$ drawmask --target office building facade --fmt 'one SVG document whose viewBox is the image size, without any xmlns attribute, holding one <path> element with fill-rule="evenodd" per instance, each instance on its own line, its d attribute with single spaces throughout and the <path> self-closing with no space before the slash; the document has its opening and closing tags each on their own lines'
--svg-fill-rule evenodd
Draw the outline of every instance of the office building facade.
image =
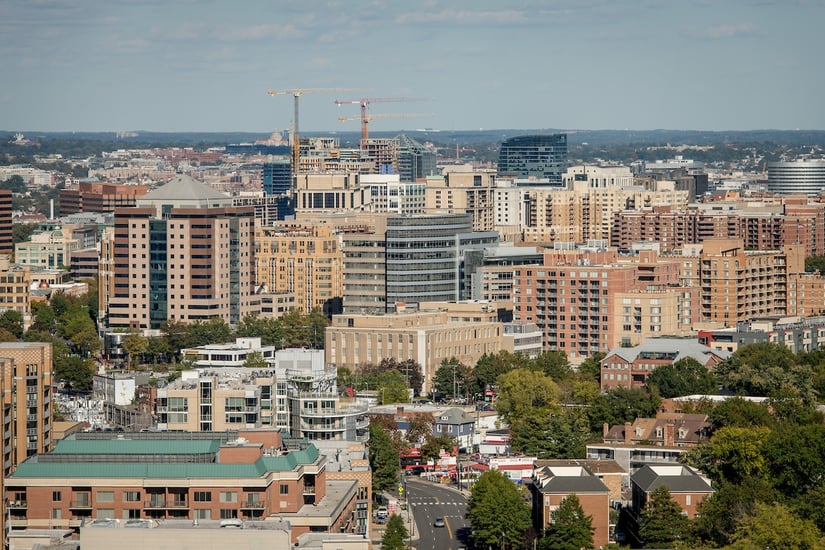
<svg viewBox="0 0 825 550">
<path fill-rule="evenodd" d="M 817 195 L 825 190 L 825 159 L 812 160 L 778 161 L 768 163 L 768 190 L 779 195 L 794 194 Z"/>
<path fill-rule="evenodd" d="M 532 135 L 520 136 L 508 139 L 501 144 L 498 165 L 498 175 L 503 176 L 510 176 L 522 178 L 533 178 L 548 179 L 550 185 L 559 186 L 563 184 L 562 178 L 567 166 L 567 134 L 549 134 L 547 135 Z"/>
</svg>

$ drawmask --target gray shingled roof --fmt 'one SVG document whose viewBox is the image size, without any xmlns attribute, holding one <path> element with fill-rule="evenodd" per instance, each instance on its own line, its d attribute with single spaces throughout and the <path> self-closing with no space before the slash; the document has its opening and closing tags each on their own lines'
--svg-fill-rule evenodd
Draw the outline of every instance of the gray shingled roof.
<svg viewBox="0 0 825 550">
<path fill-rule="evenodd" d="M 631 475 L 631 482 L 639 487 L 644 491 L 649 493 L 661 486 L 666 486 L 671 493 L 709 493 L 713 491 L 708 481 L 686 466 L 675 464 L 671 465 L 646 465 L 639 469 L 635 474 Z"/>
<path fill-rule="evenodd" d="M 617 356 L 628 362 L 633 362 L 642 352 L 665 353 L 674 352 L 678 354 L 674 360 L 675 362 L 687 357 L 693 358 L 703 365 L 707 365 L 710 356 L 715 355 L 723 359 L 731 355 L 730 352 L 710 348 L 699 343 L 695 340 L 682 338 L 648 338 L 640 345 L 627 348 L 616 348 L 610 351 L 601 363 L 609 362 L 610 357 Z"/>
<path fill-rule="evenodd" d="M 608 493 L 609 489 L 601 479 L 591 473 L 585 468 L 560 467 L 555 468 L 547 466 L 539 469 L 533 476 L 534 481 L 542 493 L 561 494 L 575 493 L 579 494 L 588 493 Z M 575 475 L 566 475 L 574 470 L 580 471 Z"/>
<path fill-rule="evenodd" d="M 226 201 L 231 199 L 208 185 L 193 178 L 187 175 L 179 175 L 162 186 L 150 192 L 138 199 L 138 203 L 164 201 Z"/>
</svg>

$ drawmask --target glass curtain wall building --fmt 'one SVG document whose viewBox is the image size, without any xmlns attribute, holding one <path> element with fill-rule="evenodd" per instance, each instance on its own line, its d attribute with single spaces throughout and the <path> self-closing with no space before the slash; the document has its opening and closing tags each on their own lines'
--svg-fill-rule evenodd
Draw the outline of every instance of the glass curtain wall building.
<svg viewBox="0 0 825 550">
<path fill-rule="evenodd" d="M 549 185 L 563 186 L 562 178 L 567 166 L 567 134 L 549 134 L 547 135 L 530 135 L 514 137 L 503 142 L 500 149 L 498 168 L 498 175 L 520 178 L 535 178 L 548 180 Z"/>
</svg>

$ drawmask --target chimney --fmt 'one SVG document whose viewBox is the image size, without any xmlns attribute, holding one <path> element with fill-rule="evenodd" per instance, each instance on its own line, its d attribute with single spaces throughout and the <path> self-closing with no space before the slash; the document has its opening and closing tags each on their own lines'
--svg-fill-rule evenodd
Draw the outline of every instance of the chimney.
<svg viewBox="0 0 825 550">
<path fill-rule="evenodd" d="M 398 406 L 396 411 L 396 415 L 403 418 L 405 410 L 403 406 Z"/>
<path fill-rule="evenodd" d="M 608 423 L 606 421 L 603 425 L 603 438 L 606 438 L 608 434 L 610 428 Z"/>
<path fill-rule="evenodd" d="M 663 445 L 666 447 L 673 447 L 675 444 L 675 425 L 672 421 L 668 421 L 665 425 L 664 430 L 664 438 Z"/>
<path fill-rule="evenodd" d="M 631 438 L 632 434 L 631 427 L 631 423 L 629 422 L 625 422 L 624 426 L 624 430 L 625 444 L 630 445 L 632 442 Z"/>
</svg>

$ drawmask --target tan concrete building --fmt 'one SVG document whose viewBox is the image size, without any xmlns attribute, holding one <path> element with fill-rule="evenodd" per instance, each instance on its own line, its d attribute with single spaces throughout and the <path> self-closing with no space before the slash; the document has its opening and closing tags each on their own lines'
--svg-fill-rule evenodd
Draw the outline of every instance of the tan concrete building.
<svg viewBox="0 0 825 550">
<path fill-rule="evenodd" d="M 9 255 L 0 254 L 0 279 L 4 284 L 0 285 L 0 310 L 12 310 L 22 314 L 24 322 L 24 327 L 28 327 L 31 321 L 31 299 L 30 286 L 32 282 L 31 269 L 27 266 L 12 265 L 9 260 Z"/>
<path fill-rule="evenodd" d="M 233 208 L 230 198 L 189 176 L 180 176 L 138 200 L 136 208 L 116 209 L 113 241 L 101 248 L 112 256 L 101 267 L 101 291 L 109 290 L 106 314 L 109 327 L 113 329 L 157 329 L 167 320 L 186 323 L 208 320 L 217 317 L 234 327 L 244 316 L 260 311 L 254 296 L 254 214 L 251 208 Z"/>
<path fill-rule="evenodd" d="M 797 315 L 811 313 L 816 314 L 825 310 L 825 279 L 817 274 L 805 274 L 804 263 L 804 249 L 802 245 L 787 246 L 784 251 L 746 251 L 741 240 L 729 239 L 710 239 L 703 242 L 700 254 L 689 257 L 680 257 L 686 271 L 692 272 L 692 277 L 684 281 L 699 288 L 700 315 L 702 320 L 733 326 L 738 322 L 756 318 L 788 315 L 790 310 L 794 310 Z"/>
<path fill-rule="evenodd" d="M 570 190 L 549 189 L 536 187 L 528 188 L 525 197 L 527 203 L 526 222 L 522 229 L 523 241 L 550 244 L 557 242 L 574 242 L 581 243 L 590 240 L 606 240 L 610 238 L 614 221 L 614 212 L 626 209 L 628 204 L 648 206 L 670 206 L 676 208 L 684 208 L 688 205 L 689 192 L 664 188 L 654 191 L 644 190 L 638 187 L 625 187 L 590 188 L 587 181 L 576 181 Z"/>
<path fill-rule="evenodd" d="M 422 392 L 430 392 L 432 377 L 442 361 L 455 357 L 463 364 L 474 365 L 483 354 L 495 354 L 502 350 L 513 352 L 513 337 L 504 334 L 503 324 L 498 321 L 498 305 L 490 303 L 471 302 L 467 303 L 423 303 L 420 310 L 408 312 L 403 308 L 397 313 L 379 315 L 357 314 L 345 314 L 334 316 L 325 334 L 325 363 L 354 370 L 360 365 L 367 363 L 377 364 L 383 359 L 393 358 L 399 361 L 413 360 L 421 364 L 424 381 Z"/>
<path fill-rule="evenodd" d="M 3 471 L 8 474 L 27 458 L 36 454 L 46 452 L 52 444 L 52 402 L 51 398 L 53 370 L 52 355 L 52 347 L 51 343 L 29 342 L 0 342 L 0 365 L 3 381 L 2 389 L 3 401 Z"/>
<path fill-rule="evenodd" d="M 264 286 L 269 292 L 293 294 L 297 300 L 296 306 L 306 314 L 317 307 L 329 314 L 340 313 L 340 302 L 343 295 L 343 254 L 340 238 L 332 227 L 282 222 L 273 227 L 256 227 L 255 232 L 255 244 L 256 284 Z"/>
<path fill-rule="evenodd" d="M 430 214 L 442 213 L 463 214 L 471 214 L 473 222 L 473 231 L 489 231 L 495 229 L 494 203 L 495 177 L 495 171 L 474 171 L 470 172 L 448 171 L 442 176 L 433 176 L 427 177 L 426 190 L 426 212 Z"/>
</svg>

